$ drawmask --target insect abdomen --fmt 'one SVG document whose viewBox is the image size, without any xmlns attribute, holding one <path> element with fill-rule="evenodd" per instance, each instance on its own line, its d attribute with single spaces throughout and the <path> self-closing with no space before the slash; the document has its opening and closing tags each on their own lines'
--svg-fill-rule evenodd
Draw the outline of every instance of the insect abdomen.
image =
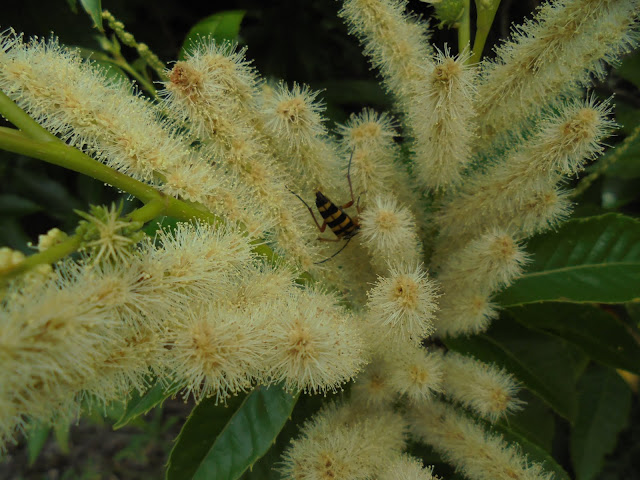
<svg viewBox="0 0 640 480">
<path fill-rule="evenodd" d="M 316 194 L 316 205 L 319 212 L 327 224 L 338 238 L 348 238 L 355 234 L 357 230 L 357 226 L 350 217 L 319 191 Z"/>
</svg>

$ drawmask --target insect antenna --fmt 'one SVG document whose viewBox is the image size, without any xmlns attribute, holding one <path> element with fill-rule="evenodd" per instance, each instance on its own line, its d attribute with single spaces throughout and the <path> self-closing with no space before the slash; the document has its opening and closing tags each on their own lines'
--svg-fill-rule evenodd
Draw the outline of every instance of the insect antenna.
<svg viewBox="0 0 640 480">
<path fill-rule="evenodd" d="M 323 260 L 318 262 L 314 262 L 314 264 L 320 264 L 324 263 L 333 258 L 341 252 L 349 243 L 352 237 L 351 237 L 349 238 L 348 238 L 343 246 L 336 252 L 331 256 Z"/>
</svg>

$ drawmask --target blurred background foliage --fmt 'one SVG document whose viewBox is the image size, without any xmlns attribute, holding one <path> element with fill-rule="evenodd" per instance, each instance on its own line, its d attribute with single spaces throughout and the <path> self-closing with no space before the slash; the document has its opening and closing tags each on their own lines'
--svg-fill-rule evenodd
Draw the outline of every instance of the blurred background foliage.
<svg viewBox="0 0 640 480">
<path fill-rule="evenodd" d="M 330 125 L 345 121 L 351 113 L 366 107 L 392 111 L 391 99 L 379 85 L 376 72 L 372 71 L 359 46 L 337 15 L 341 3 L 333 0 L 232 0 L 209 2 L 154 0 L 103 0 L 102 7 L 110 11 L 141 42 L 146 43 L 165 63 L 175 61 L 193 25 L 218 12 L 236 10 L 244 12 L 238 38 L 239 44 L 248 46 L 248 56 L 265 79 L 304 83 L 322 92 Z M 172 442 L 193 405 L 168 400 L 163 409 L 157 409 L 121 430 L 111 432 L 111 426 L 119 416 L 117 405 L 105 417 L 96 411 L 78 426 L 51 429 L 34 426 L 30 441 L 11 448 L 5 461 L 0 464 L 0 478 L 20 479 L 97 478 L 160 478 Z M 125 200 L 125 210 L 134 208 L 138 202 L 94 180 L 35 160 L 0 151 L 0 244 L 29 253 L 38 236 L 54 226 L 71 233 L 80 218 L 72 210 L 87 210 L 90 204 L 105 204 L 115 200 Z M 637 378 L 629 377 L 627 383 L 634 391 L 615 449 L 612 444 L 599 474 L 573 471 L 570 446 L 571 425 L 531 395 L 527 418 L 514 421 L 524 427 L 535 422 L 540 444 L 548 445 L 558 463 L 579 480 L 640 479 L 640 411 L 637 394 Z M 102 41 L 81 6 L 73 0 L 26 0 L 3 3 L 0 29 L 12 28 L 28 37 L 58 37 L 63 44 L 101 52 Z M 640 142 L 637 138 L 610 165 L 606 162 L 610 152 L 583 173 L 594 181 L 580 196 L 574 216 L 586 216 L 615 211 L 638 218 L 640 203 Z M 612 146 L 620 142 L 640 125 L 640 51 L 629 56 L 595 90 L 602 99 L 614 95 L 617 121 L 623 126 L 609 141 Z M 511 23 L 520 23 L 541 2 L 502 0 L 484 55 L 491 55 L 491 46 L 508 35 Z M 640 324 L 640 307 L 635 304 L 607 307 L 622 323 L 636 327 Z M 591 367 L 579 386 L 582 393 L 610 378 L 607 373 Z M 300 421 L 320 406 L 317 400 L 302 396 L 293 416 Z M 456 44 L 456 31 L 434 29 L 433 42 L 439 47 Z M 274 476 L 267 460 L 276 459 L 277 448 L 247 477 L 262 478 Z M 432 8 L 420 1 L 411 0 L 408 8 L 428 18 Z M 298 430 L 290 421 L 277 443 L 281 446 Z M 457 477 L 450 468 L 437 464 L 435 472 L 448 479 Z M 134 51 L 122 46 L 122 55 L 133 63 L 137 56 Z M 438 459 L 422 448 L 419 455 L 438 464 Z M 91 58 L 100 59 L 100 53 L 93 53 Z M 579 370 L 585 372 L 586 362 Z"/>
</svg>

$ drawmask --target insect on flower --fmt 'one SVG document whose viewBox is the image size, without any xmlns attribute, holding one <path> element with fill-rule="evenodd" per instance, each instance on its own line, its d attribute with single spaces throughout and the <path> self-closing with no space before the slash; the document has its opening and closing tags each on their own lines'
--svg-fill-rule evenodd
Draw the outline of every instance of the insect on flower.
<svg viewBox="0 0 640 480">
<path fill-rule="evenodd" d="M 318 190 L 316 190 L 316 206 L 323 219 L 322 225 L 318 222 L 312 209 L 299 195 L 292 191 L 304 204 L 309 211 L 316 225 L 322 234 L 328 225 L 337 238 L 326 238 L 318 237 L 319 241 L 338 242 L 346 239 L 345 244 L 336 253 L 322 261 L 314 263 L 320 264 L 329 260 L 341 252 L 358 232 L 360 228 L 357 217 L 351 218 L 344 210 L 356 204 L 356 209 L 359 215 L 361 211 L 359 203 L 354 200 L 353 190 L 350 175 L 350 169 L 354 152 L 352 151 L 349 161 L 347 176 L 350 192 L 351 200 L 342 206 L 335 205 L 331 200 Z"/>
</svg>

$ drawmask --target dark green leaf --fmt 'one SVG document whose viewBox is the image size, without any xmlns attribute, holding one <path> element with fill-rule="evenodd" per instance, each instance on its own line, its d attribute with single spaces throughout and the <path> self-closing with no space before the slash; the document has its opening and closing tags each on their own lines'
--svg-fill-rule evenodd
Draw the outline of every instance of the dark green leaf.
<svg viewBox="0 0 640 480">
<path fill-rule="evenodd" d="M 633 322 L 636 327 L 640 328 L 640 302 L 632 302 L 625 305 L 627 312 L 630 318 Z"/>
<path fill-rule="evenodd" d="M 574 347 L 551 335 L 527 329 L 512 319 L 502 318 L 494 322 L 488 333 L 465 338 L 445 338 L 444 342 L 450 349 L 469 355 L 488 363 L 494 363 L 510 372 L 528 389 L 539 397 L 556 412 L 570 421 L 574 419 L 576 407 L 575 383 L 585 363 L 585 357 Z"/>
<path fill-rule="evenodd" d="M 30 239 L 23 229 L 18 220 L 12 217 L 0 218 L 0 246 L 7 246 L 15 250 L 19 250 L 26 255 L 34 254 L 34 250 L 28 246 Z"/>
<path fill-rule="evenodd" d="M 557 463 L 549 452 L 538 445 L 530 441 L 524 436 L 514 429 L 505 424 L 494 425 L 492 429 L 502 434 L 505 441 L 512 444 L 527 455 L 528 460 L 541 464 L 546 471 L 554 473 L 554 480 L 570 480 L 568 473 Z"/>
<path fill-rule="evenodd" d="M 33 422 L 29 427 L 27 434 L 28 466 L 33 466 L 46 442 L 49 436 L 51 430 L 50 426 L 40 422 Z"/>
<path fill-rule="evenodd" d="M 141 415 L 145 414 L 171 396 L 176 394 L 179 389 L 177 386 L 165 386 L 162 382 L 156 381 L 154 385 L 141 396 L 136 390 L 132 393 L 132 398 L 128 401 L 124 412 L 120 418 L 112 428 L 118 429 L 126 425 L 134 419 Z"/>
<path fill-rule="evenodd" d="M 613 369 L 597 366 L 587 372 L 579 382 L 580 402 L 578 416 L 571 434 L 571 457 L 575 472 L 578 480 L 590 480 L 596 477 L 604 463 L 604 457 L 615 448 L 617 436 L 626 424 L 629 415 L 631 402 L 631 391 L 627 385 Z"/>
<path fill-rule="evenodd" d="M 230 10 L 217 13 L 205 18 L 192 27 L 185 39 L 182 46 L 179 57 L 182 61 L 185 57 L 185 54 L 190 51 L 193 47 L 200 39 L 209 38 L 214 39 L 218 43 L 226 41 L 235 41 L 239 33 L 241 23 L 246 11 L 242 10 Z"/>
<path fill-rule="evenodd" d="M 620 303 L 640 299 L 640 222 L 630 217 L 613 213 L 600 216 L 571 220 L 562 225 L 559 230 L 534 237 L 529 243 L 527 248 L 533 255 L 533 262 L 518 280 L 498 296 L 497 300 L 504 306 L 510 306 L 549 301 L 574 302 Z"/>
<path fill-rule="evenodd" d="M 228 406 L 216 405 L 213 398 L 203 400 L 192 412 L 182 430 L 170 455 L 166 478 L 170 480 L 203 479 L 218 479 L 233 480 L 238 478 L 260 458 L 264 455 L 273 443 L 289 417 L 298 398 L 286 392 L 279 386 L 263 387 L 259 386 L 244 398 L 231 398 Z"/>
<path fill-rule="evenodd" d="M 617 74 L 635 85 L 640 89 L 640 52 L 636 50 L 634 53 L 628 56 L 624 59 L 622 63 L 616 70 Z"/>
<path fill-rule="evenodd" d="M 54 427 L 54 436 L 56 440 L 58 447 L 63 454 L 67 455 L 70 451 L 69 445 L 70 425 L 64 422 L 59 422 Z"/>
<path fill-rule="evenodd" d="M 77 14 L 78 10 L 77 9 L 77 0 L 67 0 L 67 3 L 69 7 L 74 14 Z"/>
<path fill-rule="evenodd" d="M 7 216 L 20 217 L 34 213 L 42 210 L 42 207 L 36 203 L 26 198 L 11 194 L 2 194 L 0 197 L 0 215 Z"/>
<path fill-rule="evenodd" d="M 551 452 L 553 439 L 555 431 L 555 417 L 551 410 L 537 397 L 526 389 L 518 393 L 518 399 L 525 402 L 524 409 L 511 414 L 507 418 L 500 421 L 500 425 L 520 435 L 548 452 Z"/>
<path fill-rule="evenodd" d="M 640 374 L 640 345 L 626 325 L 614 315 L 594 306 L 562 303 L 546 303 L 510 308 L 509 313 L 526 326 L 550 331 L 577 346 L 586 354 L 593 359 L 613 367 Z"/>
<path fill-rule="evenodd" d="M 163 216 L 153 220 L 148 223 L 143 229 L 144 233 L 151 237 L 155 237 L 158 230 L 162 230 L 173 231 L 181 220 L 176 218 L 172 217 Z"/>
<path fill-rule="evenodd" d="M 84 9 L 89 15 L 93 21 L 95 27 L 102 31 L 103 31 L 102 22 L 102 15 L 101 0 L 80 0 L 81 3 Z"/>
<path fill-rule="evenodd" d="M 618 209 L 634 201 L 640 197 L 640 178 L 631 178 L 631 174 L 628 178 L 615 177 L 607 175 L 603 180 L 601 197 L 602 205 L 605 209 L 613 210 Z M 640 176 L 640 153 L 639 151 L 638 162 L 638 176 Z"/>
</svg>

